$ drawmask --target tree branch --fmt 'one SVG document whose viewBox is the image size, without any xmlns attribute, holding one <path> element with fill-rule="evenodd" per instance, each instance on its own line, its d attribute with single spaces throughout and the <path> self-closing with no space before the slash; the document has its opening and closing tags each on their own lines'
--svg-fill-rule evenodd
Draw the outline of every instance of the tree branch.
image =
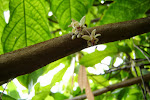
<svg viewBox="0 0 150 100">
<path fill-rule="evenodd" d="M 134 84 L 141 83 L 142 82 L 141 77 L 141 76 L 138 77 L 126 80 L 116 84 L 111 85 L 101 89 L 97 90 L 93 92 L 94 96 L 97 96 L 101 94 L 105 93 L 109 91 L 115 90 L 116 89 L 125 87 L 130 86 Z M 81 100 L 86 98 L 86 95 L 82 95 L 75 97 L 71 99 L 67 99 L 70 100 Z M 144 81 L 149 81 L 150 79 L 150 74 L 145 75 L 143 77 Z"/>
<path fill-rule="evenodd" d="M 61 58 L 69 55 L 76 52 L 81 50 L 87 47 L 87 42 L 83 39 L 81 38 L 73 40 L 71 38 L 72 34 L 70 33 L 53 39 L 30 46 L 14 51 L 1 55 L 0 56 L 0 71 L 1 69 L 0 77 L 1 75 L 0 81 L 5 81 L 11 78 L 17 77 L 17 76 L 25 74 L 30 73 L 48 64 Z M 128 39 L 136 35 L 139 35 L 148 32 L 150 32 L 150 17 L 146 17 L 148 18 L 143 18 L 129 21 L 117 23 L 110 24 L 98 26 L 87 29 L 90 33 L 93 29 L 96 29 L 96 33 L 100 33 L 101 35 L 99 38 L 99 42 L 97 43 L 101 44 L 115 41 L 119 40 Z"/>
</svg>

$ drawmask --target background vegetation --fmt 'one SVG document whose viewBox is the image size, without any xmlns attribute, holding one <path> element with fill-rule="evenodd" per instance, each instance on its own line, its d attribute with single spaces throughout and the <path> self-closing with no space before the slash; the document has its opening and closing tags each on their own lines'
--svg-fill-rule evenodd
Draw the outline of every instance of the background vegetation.
<svg viewBox="0 0 150 100">
<path fill-rule="evenodd" d="M 149 16 L 150 12 L 150 0 L 111 0 L 113 1 L 105 0 L 0 0 L 0 54 L 3 54 L 9 52 L 48 40 L 71 32 L 71 28 L 68 28 L 68 26 L 71 22 L 71 18 L 72 18 L 78 21 L 84 16 L 86 16 L 86 23 L 88 27 L 98 26 L 100 25 L 119 22 L 142 18 Z M 32 95 L 32 100 L 60 100 L 72 98 L 85 93 L 86 92 L 81 93 L 81 91 L 77 84 L 78 72 L 80 64 L 86 66 L 88 77 L 92 91 L 103 88 L 110 85 L 132 78 L 150 73 L 149 71 L 150 65 L 150 33 L 146 33 L 141 35 L 128 39 L 105 44 L 103 45 L 98 45 L 96 50 L 95 46 L 92 53 L 89 53 L 84 50 L 74 54 L 68 56 L 58 60 L 48 65 L 29 74 L 24 75 L 17 77 L 17 79 L 21 85 L 26 88 L 22 92 L 30 95 L 33 91 L 36 94 Z M 102 94 L 98 96 L 95 96 L 95 100 L 142 100 L 144 96 L 149 100 L 150 96 L 150 86 L 149 82 L 144 82 L 141 84 L 137 84 L 127 87 L 121 88 Z M 28 95 L 26 98 L 21 97 L 19 92 L 17 91 L 17 87 L 13 80 L 8 85 L 1 99 L 7 100 L 26 99 L 31 99 Z M 60 67 L 63 63 L 64 66 L 58 72 L 48 77 L 52 77 L 52 80 L 49 80 L 49 84 L 45 86 L 41 86 L 41 84 L 37 81 L 39 77 L 44 75 L 53 70 Z M 4 12 L 10 10 L 10 16 L 8 24 L 5 20 Z M 65 83 L 62 82 L 64 76 L 67 72 L 72 73 L 68 77 L 68 81 Z M 61 88 L 54 92 L 52 90 L 53 86 Z M 0 90 L 3 92 L 4 86 L 0 86 Z M 82 55 L 80 60 L 77 59 L 78 55 Z M 74 76 L 74 80 L 72 85 L 72 75 Z M 117 65 L 114 63 L 118 62 L 118 58 L 120 63 Z M 103 63 L 105 59 L 107 63 Z M 48 16 L 48 13 L 52 15 Z M 92 73 L 91 70 L 95 70 Z"/>
</svg>

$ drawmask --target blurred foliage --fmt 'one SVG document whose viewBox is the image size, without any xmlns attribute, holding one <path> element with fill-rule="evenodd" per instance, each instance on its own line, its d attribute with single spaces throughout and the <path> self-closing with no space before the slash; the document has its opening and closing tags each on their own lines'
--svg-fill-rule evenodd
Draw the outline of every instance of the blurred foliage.
<svg viewBox="0 0 150 100">
<path fill-rule="evenodd" d="M 86 17 L 86 23 L 88 27 L 91 27 L 106 24 L 125 21 L 134 19 L 147 17 L 149 15 L 148 11 L 150 10 L 150 0 L 0 0 L 0 54 L 12 51 L 31 45 L 66 34 L 71 32 L 71 28 L 66 27 L 71 23 L 71 18 L 72 18 L 78 21 L 85 15 Z M 140 70 L 144 76 L 144 74 L 150 73 L 150 63 L 147 58 L 150 58 L 150 32 L 132 38 L 120 41 L 116 41 L 111 43 L 103 44 L 107 47 L 103 50 L 95 49 L 92 53 L 88 53 L 84 51 L 79 51 L 83 56 L 79 61 L 76 53 L 60 59 L 48 65 L 29 74 L 17 77 L 17 79 L 22 86 L 26 87 L 28 96 L 31 92 L 35 91 L 35 94 L 32 98 L 32 100 L 61 100 L 71 98 L 85 93 L 85 90 L 82 94 L 80 89 L 77 84 L 79 67 L 80 65 L 84 65 L 87 69 L 88 76 L 90 83 L 92 91 L 103 88 L 112 84 L 118 83 L 122 81 L 127 79 L 136 77 L 141 75 Z M 95 100 L 142 100 L 143 96 L 141 90 L 138 85 L 132 85 L 132 86 L 121 88 L 102 94 L 98 96 L 95 96 Z M 17 90 L 17 87 L 12 80 L 8 85 L 2 97 L 3 100 L 7 100 L 28 99 L 28 97 L 22 98 Z M 54 75 L 48 77 L 53 77 L 49 84 L 45 86 L 41 86 L 41 84 L 37 81 L 39 77 L 44 75 L 58 67 L 60 64 L 64 64 L 64 68 Z M 63 77 L 67 72 L 68 69 L 73 66 L 75 67 L 73 75 L 73 70 L 69 71 L 70 74 L 66 77 L 70 80 L 66 83 L 62 83 Z M 60 90 L 53 94 L 52 87 L 57 85 L 57 83 L 63 84 Z M 5 21 L 4 12 L 8 10 L 10 11 L 10 16 L 8 24 Z M 112 59 L 105 64 L 103 64 L 103 61 L 108 55 Z M 150 90 L 150 82 L 145 82 L 146 89 Z M 119 65 L 115 66 L 118 58 L 123 61 Z M 104 66 L 108 67 L 108 70 L 102 69 L 103 65 Z M 146 94 L 148 100 L 150 100 L 150 95 Z M 95 65 L 99 63 L 102 66 L 96 67 Z M 72 83 L 72 74 L 74 77 L 73 84 Z M 134 66 L 137 72 L 137 76 L 133 67 Z M 50 16 L 48 16 L 48 12 L 52 12 Z M 92 68 L 93 72 L 91 72 L 88 68 Z M 100 68 L 104 72 L 100 74 Z M 0 89 L 1 91 L 4 89 L 1 85 Z M 97 70 L 99 73 L 95 73 Z"/>
</svg>

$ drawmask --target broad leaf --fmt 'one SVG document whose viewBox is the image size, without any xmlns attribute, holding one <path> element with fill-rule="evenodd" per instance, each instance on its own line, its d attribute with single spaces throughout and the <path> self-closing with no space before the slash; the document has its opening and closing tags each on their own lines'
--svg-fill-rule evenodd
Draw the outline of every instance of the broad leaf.
<svg viewBox="0 0 150 100">
<path fill-rule="evenodd" d="M 50 86 L 49 85 L 42 87 L 41 88 L 40 83 L 37 83 L 34 88 L 35 90 L 35 96 L 31 99 L 34 100 L 43 100 L 49 95 L 50 91 Z"/>
<path fill-rule="evenodd" d="M 124 88 L 120 91 L 119 92 L 119 93 L 117 97 L 118 100 L 122 100 L 124 96 L 125 99 L 128 95 L 129 89 L 131 88 L 126 87 L 128 88 Z"/>
<path fill-rule="evenodd" d="M 126 100 L 142 100 L 143 97 L 141 92 L 140 92 L 138 88 L 133 88 L 133 85 L 130 90 L 129 88 L 129 91 L 127 95 L 128 95 L 126 98 Z M 137 97 L 137 95 L 138 95 L 138 96 Z"/>
<path fill-rule="evenodd" d="M 95 76 L 89 76 L 89 78 L 93 80 L 94 84 L 99 84 L 102 88 L 108 86 L 109 85 L 109 81 L 105 78 L 103 77 L 105 76 L 99 75 Z"/>
<path fill-rule="evenodd" d="M 6 25 L 2 38 L 4 53 L 8 52 L 25 47 L 31 45 L 44 41 L 50 38 L 48 23 L 47 16 L 48 16 L 48 12 L 46 8 L 45 7 L 45 1 L 43 0 L 10 0 L 10 20 L 8 24 Z M 29 93 L 30 91 L 30 90 L 36 81 L 38 77 L 42 74 L 43 70 L 44 69 L 39 69 L 38 71 L 34 72 L 31 74 L 23 76 L 21 76 L 18 78 L 19 82 L 27 88 L 29 89 Z"/>
<path fill-rule="evenodd" d="M 8 88 L 7 90 L 8 92 L 9 90 L 8 95 L 16 99 L 19 99 L 20 97 L 18 91 L 17 93 L 17 88 L 13 81 L 11 81 L 10 83 L 9 81 L 7 88 Z"/>
<path fill-rule="evenodd" d="M 33 85 L 37 82 L 38 77 L 42 75 L 44 73 L 44 69 L 42 68 L 40 69 L 39 69 L 29 74 L 24 75 L 17 77 L 18 81 L 24 86 L 27 88 L 29 93 L 30 93 L 30 89 L 31 90 Z"/>
<path fill-rule="evenodd" d="M 137 47 L 137 49 L 135 46 L 135 54 L 137 55 L 136 58 L 143 58 L 148 59 L 145 57 L 150 57 L 147 53 L 144 52 L 141 48 Z M 142 52 L 141 53 L 141 51 L 142 51 Z"/>
<path fill-rule="evenodd" d="M 24 86 L 27 88 L 29 93 L 30 93 L 30 91 L 32 87 L 37 81 L 37 80 L 39 77 L 40 76 L 47 73 L 49 71 L 53 69 L 59 65 L 61 63 L 65 63 L 68 61 L 69 62 L 70 58 L 69 60 L 68 57 L 67 57 L 60 59 L 48 65 L 33 72 L 32 73 L 17 77 L 18 81 Z M 61 79 L 58 78 L 59 81 L 62 79 L 64 73 L 65 73 L 66 68 L 64 72 L 59 74 L 63 74 L 62 75 L 62 77 L 59 78 Z M 67 69 L 67 65 L 68 67 L 69 65 L 71 63 L 67 63 L 66 66 Z M 55 85 L 55 80 L 54 78 L 54 83 Z M 56 76 L 55 79 L 56 77 L 57 78 Z"/>
<path fill-rule="evenodd" d="M 40 83 L 39 82 L 34 86 L 35 94 L 37 94 L 40 90 Z"/>
<path fill-rule="evenodd" d="M 54 100 L 54 98 L 53 97 L 48 95 L 45 99 L 46 100 Z"/>
<path fill-rule="evenodd" d="M 9 1 L 11 0 L 0 0 L 0 7 L 4 8 L 3 9 L 3 11 L 9 10 Z"/>
<path fill-rule="evenodd" d="M 56 17 L 59 23 L 60 27 L 64 29 L 68 27 L 68 26 L 71 22 L 71 18 L 72 18 L 79 21 L 87 12 L 89 7 L 92 5 L 93 1 L 94 0 L 52 0 L 50 1 L 51 3 L 51 9 L 54 14 Z"/>
<path fill-rule="evenodd" d="M 60 82 L 62 79 L 66 71 L 69 66 L 68 64 L 67 66 L 66 66 L 53 76 L 53 80 L 52 78 L 50 86 L 52 88 L 55 84 L 56 82 Z"/>
<path fill-rule="evenodd" d="M 56 74 L 54 75 L 52 80 L 50 84 L 46 86 L 42 87 L 40 87 L 40 83 L 37 83 L 34 88 L 35 90 L 35 96 L 31 99 L 34 100 L 41 100 L 45 99 L 48 95 L 50 91 L 50 90 L 55 84 L 57 82 L 61 81 L 63 76 L 66 71 L 68 67 L 69 66 L 66 66 Z"/>
<path fill-rule="evenodd" d="M 8 24 L 5 28 L 4 33 L 2 37 L 3 48 L 5 53 L 8 52 L 18 49 L 44 41 L 50 38 L 48 23 L 47 17 L 48 15 L 47 9 L 45 7 L 44 0 L 10 0 L 10 20 Z"/>
<path fill-rule="evenodd" d="M 53 96 L 55 100 L 64 100 L 68 98 L 65 96 L 65 95 L 58 92 L 52 95 Z"/>
<path fill-rule="evenodd" d="M 117 49 L 116 45 L 112 44 L 108 44 L 105 50 L 104 51 L 100 51 L 96 50 L 96 51 L 90 54 L 88 54 L 82 57 L 80 61 L 80 64 L 86 66 L 86 67 L 90 66 L 94 66 L 96 63 L 100 63 L 101 60 L 108 56 L 112 56 L 118 53 L 118 49 Z"/>
<path fill-rule="evenodd" d="M 16 99 L 6 94 L 2 94 L 2 100 L 16 100 Z M 0 92 L 0 96 L 1 94 L 3 92 Z"/>
<path fill-rule="evenodd" d="M 2 92 L 4 88 L 1 86 L 0 85 L 0 89 Z"/>
<path fill-rule="evenodd" d="M 118 22 L 130 20 L 135 19 L 141 18 L 145 16 L 145 12 L 150 8 L 149 3 L 150 5 L 150 0 L 115 0 L 114 3 L 112 3 L 108 9 L 104 14 L 104 15 L 101 20 L 100 23 L 101 24 L 105 24 Z"/>
<path fill-rule="evenodd" d="M 59 65 L 60 65 L 60 63 L 66 62 L 67 58 L 66 56 L 65 58 L 63 58 L 49 64 L 50 65 L 45 66 L 45 70 L 44 74 L 45 74 L 49 71 L 53 69 Z"/>
<path fill-rule="evenodd" d="M 3 33 L 3 30 L 6 24 L 4 17 L 4 9 L 3 2 L 5 1 L 0 0 L 0 54 L 3 54 L 3 50 L 1 41 L 1 37 Z"/>
<path fill-rule="evenodd" d="M 85 55 L 81 58 L 80 63 L 82 65 L 86 66 L 86 67 L 90 66 L 94 66 L 96 64 L 101 62 L 101 59 L 102 61 L 105 57 L 109 56 L 113 56 L 121 52 L 131 52 L 131 49 L 127 46 L 120 46 L 119 47 L 118 42 L 112 42 L 114 43 L 109 43 L 105 45 L 107 46 L 105 50 L 101 51 L 95 50 L 95 52 L 88 54 Z"/>
</svg>

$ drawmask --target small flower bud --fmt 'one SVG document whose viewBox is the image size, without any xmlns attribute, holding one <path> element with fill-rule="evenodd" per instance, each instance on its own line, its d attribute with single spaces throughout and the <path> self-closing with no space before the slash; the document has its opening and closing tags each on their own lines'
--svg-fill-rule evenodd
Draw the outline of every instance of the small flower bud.
<svg viewBox="0 0 150 100">
<path fill-rule="evenodd" d="M 81 36 L 81 34 L 79 34 L 78 33 L 77 38 L 80 38 Z"/>
<path fill-rule="evenodd" d="M 73 41 L 76 37 L 76 35 L 72 35 L 72 39 Z"/>
</svg>

